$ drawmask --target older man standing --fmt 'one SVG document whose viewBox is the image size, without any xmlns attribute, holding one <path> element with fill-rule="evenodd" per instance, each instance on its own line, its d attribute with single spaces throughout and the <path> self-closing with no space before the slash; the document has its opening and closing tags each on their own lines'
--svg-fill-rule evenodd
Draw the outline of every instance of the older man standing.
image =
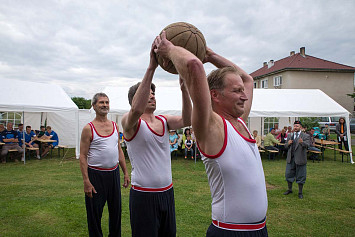
<svg viewBox="0 0 355 237">
<path fill-rule="evenodd" d="M 283 195 L 288 195 L 293 192 L 292 189 L 292 185 L 295 180 L 298 185 L 299 189 L 298 197 L 303 200 L 303 186 L 306 180 L 306 175 L 307 153 L 308 148 L 310 145 L 310 139 L 309 135 L 301 131 L 302 125 L 300 121 L 294 121 L 294 132 L 287 136 L 287 141 L 284 148 L 288 149 L 287 158 L 286 170 L 285 174 L 286 180 L 288 183 L 288 190 Z"/>
<path fill-rule="evenodd" d="M 255 141 L 246 126 L 245 122 L 250 112 L 253 94 L 253 78 L 235 64 L 207 48 L 205 61 L 214 64 L 218 69 L 210 73 L 207 79 L 201 60 L 183 48 L 175 46 L 166 39 L 165 32 L 160 36 L 156 38 L 156 52 L 164 59 L 165 63 L 170 60 L 186 83 L 193 102 L 192 123 L 205 166 L 210 186 L 212 201 L 212 223 L 208 229 L 206 236 L 267 236 L 267 231 L 265 223 L 265 218 L 267 210 L 267 198 L 265 180 L 259 152 Z"/>
<path fill-rule="evenodd" d="M 107 115 L 109 111 L 109 99 L 105 93 L 96 93 L 92 100 L 92 106 L 96 113 L 95 119 L 84 127 L 81 135 L 80 152 L 80 166 L 83 177 L 89 236 L 102 236 L 101 219 L 104 206 L 107 200 L 109 215 L 109 236 L 121 236 L 121 199 L 119 165 L 124 173 L 124 187 L 128 187 L 129 183 L 129 175 L 126 168 L 125 158 L 120 145 L 118 126 L 114 122 L 107 119 Z"/>
<path fill-rule="evenodd" d="M 13 124 L 12 122 L 8 122 L 7 125 L 7 129 L 6 129 L 1 133 L 2 139 L 2 141 L 6 144 L 4 145 L 3 146 L 1 152 L 1 157 L 2 163 L 6 163 L 6 155 L 7 155 L 9 150 L 14 149 L 16 149 L 20 155 L 21 157 L 23 153 L 23 149 L 18 145 L 18 135 L 17 131 L 14 131 L 13 128 Z M 19 159 L 15 158 L 15 162 L 18 162 L 18 160 Z"/>
<path fill-rule="evenodd" d="M 174 195 L 172 180 L 170 151 L 169 138 L 169 131 L 188 126 L 191 124 L 191 112 L 192 108 L 188 92 L 185 86 L 180 78 L 182 95 L 182 116 L 163 115 L 155 116 L 154 112 L 156 108 L 155 91 L 155 86 L 152 82 L 153 77 L 157 64 L 153 50 L 154 46 L 153 44 L 150 52 L 150 62 L 142 81 L 129 89 L 128 98 L 132 109 L 122 117 L 123 132 L 127 145 L 128 153 L 132 167 L 132 187 L 130 193 L 130 216 L 131 220 L 132 236 L 167 237 L 176 236 L 176 225 Z"/>
</svg>

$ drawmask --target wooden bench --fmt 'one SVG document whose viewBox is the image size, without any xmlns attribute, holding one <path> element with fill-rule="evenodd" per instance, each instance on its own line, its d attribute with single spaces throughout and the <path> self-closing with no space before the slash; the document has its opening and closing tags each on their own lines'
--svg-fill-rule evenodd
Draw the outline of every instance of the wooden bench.
<svg viewBox="0 0 355 237">
<path fill-rule="evenodd" d="M 30 159 L 30 156 L 31 152 L 38 150 L 39 150 L 39 148 L 33 147 L 26 147 L 26 149 L 28 152 L 26 154 L 28 153 L 28 159 Z"/>
<path fill-rule="evenodd" d="M 309 153 L 319 154 L 323 154 L 323 152 L 322 151 L 308 150 Z M 313 158 L 313 162 L 314 164 L 314 160 Z M 320 161 L 320 159 L 317 160 Z"/>
<path fill-rule="evenodd" d="M 10 155 L 11 155 L 15 152 L 19 152 L 18 151 L 17 149 L 12 149 L 8 150 L 8 152 L 6 156 L 6 163 L 8 159 Z"/>
<path fill-rule="evenodd" d="M 277 154 L 280 152 L 277 150 L 273 150 L 265 149 L 265 153 L 266 151 L 268 153 L 268 157 L 270 161 L 271 159 L 271 154 Z"/>
<path fill-rule="evenodd" d="M 347 156 L 347 164 L 348 162 L 348 157 L 349 157 L 351 152 L 349 151 L 339 149 L 335 149 L 335 151 L 339 151 L 342 155 L 342 163 L 343 161 L 343 157 L 345 153 Z"/>
<path fill-rule="evenodd" d="M 64 151 L 63 152 L 63 158 L 65 154 L 64 153 L 65 148 L 68 148 L 68 146 L 62 145 L 56 145 L 58 146 L 54 147 L 54 149 L 58 149 L 58 155 L 60 158 L 60 150 Z M 51 152 L 51 156 L 52 158 L 52 154 Z M 52 150 L 51 151 L 52 153 Z"/>
</svg>

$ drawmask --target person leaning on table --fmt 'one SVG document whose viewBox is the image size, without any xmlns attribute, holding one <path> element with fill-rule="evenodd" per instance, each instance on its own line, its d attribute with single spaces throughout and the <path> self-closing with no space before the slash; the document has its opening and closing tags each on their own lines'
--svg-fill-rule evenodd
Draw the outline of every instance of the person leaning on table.
<svg viewBox="0 0 355 237">
<path fill-rule="evenodd" d="M 53 142 L 46 143 L 45 148 L 42 154 L 42 157 L 46 155 L 49 151 L 49 150 L 54 148 L 55 147 L 59 144 L 59 139 L 57 133 L 52 130 L 51 131 L 51 126 L 47 126 L 46 129 L 45 135 L 41 137 L 43 138 L 41 139 L 56 140 Z"/>
</svg>

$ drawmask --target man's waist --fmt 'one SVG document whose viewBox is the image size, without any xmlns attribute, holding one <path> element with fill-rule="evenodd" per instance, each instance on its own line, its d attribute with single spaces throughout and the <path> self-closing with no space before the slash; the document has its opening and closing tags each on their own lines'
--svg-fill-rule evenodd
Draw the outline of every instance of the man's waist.
<svg viewBox="0 0 355 237">
<path fill-rule="evenodd" d="M 131 185 L 132 189 L 137 190 L 135 191 L 148 192 L 163 192 L 168 190 L 172 188 L 173 187 L 173 183 L 169 184 L 171 185 L 160 187 L 144 187 L 131 184 L 133 185 Z"/>
<path fill-rule="evenodd" d="M 212 220 L 213 225 L 214 225 L 219 228 L 228 230 L 237 231 L 254 231 L 259 230 L 265 227 L 266 223 L 266 217 L 262 220 L 257 222 L 251 223 L 229 223 L 223 222 L 216 220 Z"/>
<path fill-rule="evenodd" d="M 119 164 L 118 163 L 113 167 L 108 167 L 110 168 L 97 166 L 88 165 L 88 168 L 100 171 L 112 171 L 116 169 L 117 169 L 117 168 Z"/>
</svg>

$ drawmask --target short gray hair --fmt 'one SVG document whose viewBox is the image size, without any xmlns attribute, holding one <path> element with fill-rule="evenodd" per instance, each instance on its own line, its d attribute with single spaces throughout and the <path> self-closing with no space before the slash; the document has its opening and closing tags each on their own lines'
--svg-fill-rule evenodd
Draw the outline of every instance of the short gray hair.
<svg viewBox="0 0 355 237">
<path fill-rule="evenodd" d="M 108 97 L 105 93 L 101 92 L 97 93 L 93 96 L 91 103 L 93 105 L 95 105 L 100 97 L 107 97 L 108 99 Z"/>
</svg>

